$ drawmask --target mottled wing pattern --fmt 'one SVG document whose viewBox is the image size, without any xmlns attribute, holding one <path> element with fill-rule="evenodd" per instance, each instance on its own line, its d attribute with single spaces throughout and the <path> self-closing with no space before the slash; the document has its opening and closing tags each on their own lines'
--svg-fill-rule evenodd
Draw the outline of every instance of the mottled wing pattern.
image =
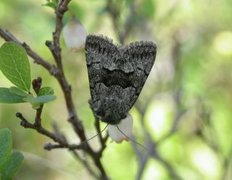
<svg viewBox="0 0 232 180">
<path fill-rule="evenodd" d="M 91 35 L 87 36 L 85 48 L 86 50 L 86 58 L 89 78 L 91 97 L 91 104 L 96 114 L 101 117 L 102 121 L 112 124 L 118 124 L 121 119 L 125 118 L 127 114 L 137 99 L 154 63 L 156 54 L 156 45 L 151 42 L 138 42 L 132 43 L 126 46 L 122 46 L 118 47 L 113 44 L 111 40 L 101 36 Z"/>
</svg>

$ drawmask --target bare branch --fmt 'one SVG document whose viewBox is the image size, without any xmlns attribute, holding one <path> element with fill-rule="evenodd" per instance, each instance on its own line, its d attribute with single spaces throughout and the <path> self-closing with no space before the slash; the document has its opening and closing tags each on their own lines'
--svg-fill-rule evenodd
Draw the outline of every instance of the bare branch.
<svg viewBox="0 0 232 180">
<path fill-rule="evenodd" d="M 70 150 L 82 149 L 83 147 L 81 145 L 69 144 L 67 148 L 67 146 L 63 146 L 62 144 L 56 144 L 48 143 L 44 145 L 44 149 L 49 150 L 49 151 L 55 149 L 66 148 Z"/>
<path fill-rule="evenodd" d="M 66 147 L 68 147 L 68 144 L 67 143 L 63 141 L 63 139 L 58 138 L 55 134 L 42 127 L 42 125 L 37 123 L 38 124 L 34 123 L 34 124 L 29 122 L 22 114 L 18 112 L 17 114 L 16 112 L 16 117 L 18 117 L 21 121 L 20 125 L 24 127 L 24 128 L 28 128 L 33 129 L 40 133 L 41 134 L 42 134 L 52 139 L 56 142 Z M 38 118 L 37 116 L 36 118 Z"/>
</svg>

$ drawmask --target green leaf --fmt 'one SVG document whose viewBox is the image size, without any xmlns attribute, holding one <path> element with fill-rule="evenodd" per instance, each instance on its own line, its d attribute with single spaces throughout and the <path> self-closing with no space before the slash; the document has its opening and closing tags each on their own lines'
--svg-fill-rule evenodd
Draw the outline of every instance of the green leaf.
<svg viewBox="0 0 232 180">
<path fill-rule="evenodd" d="M 29 92 L 31 83 L 31 77 L 30 66 L 28 58 L 25 49 L 19 45 L 15 43 L 11 42 L 8 42 L 3 44 L 3 45 L 0 49 L 0 69 L 5 76 L 15 85 L 19 88 L 28 92 Z"/>
<path fill-rule="evenodd" d="M 46 6 L 51 8 L 54 9 L 56 8 L 56 5 L 54 3 L 50 2 L 43 4 L 43 6 Z"/>
<path fill-rule="evenodd" d="M 31 97 L 33 96 L 24 98 L 24 100 L 32 104 L 32 107 L 35 109 L 37 109 L 43 104 L 53 100 L 56 98 L 54 95 L 41 95 L 43 96 Z"/>
<path fill-rule="evenodd" d="M 2 170 L 4 167 L 4 165 L 8 160 L 10 156 L 12 147 L 12 139 L 10 130 L 6 128 L 0 130 L 0 172 L 2 172 Z"/>
<path fill-rule="evenodd" d="M 0 129 L 0 179 L 7 180 L 13 179 L 14 176 L 22 162 L 23 158 L 23 155 L 19 152 L 13 152 L 12 154 L 12 135 L 10 130 L 6 128 L 2 129 Z"/>
<path fill-rule="evenodd" d="M 10 92 L 16 95 L 24 97 L 31 96 L 28 94 L 24 91 L 16 87 L 10 87 L 9 90 Z"/>
<path fill-rule="evenodd" d="M 21 103 L 25 102 L 24 100 L 25 96 L 21 96 L 18 94 L 13 93 L 12 90 L 12 89 L 0 87 L 0 103 Z"/>
<path fill-rule="evenodd" d="M 58 0 L 50 0 L 52 1 L 48 0 L 47 1 L 47 3 L 41 5 L 49 7 L 55 10 L 58 4 Z"/>
<path fill-rule="evenodd" d="M 17 152 L 13 152 L 11 155 L 4 168 L 4 170 L 2 174 L 2 179 L 7 179 L 5 180 L 12 179 L 21 165 L 24 158 L 22 154 L 22 153 L 15 151 Z"/>
<path fill-rule="evenodd" d="M 38 96 L 49 95 L 53 95 L 54 94 L 54 90 L 50 87 L 43 87 L 39 90 L 38 95 Z"/>
<path fill-rule="evenodd" d="M 39 103 L 43 103 L 41 104 L 46 103 L 55 99 L 56 97 L 53 95 L 44 95 L 42 96 L 32 97 L 28 97 L 24 98 L 24 100 L 31 103 L 32 104 Z"/>
</svg>

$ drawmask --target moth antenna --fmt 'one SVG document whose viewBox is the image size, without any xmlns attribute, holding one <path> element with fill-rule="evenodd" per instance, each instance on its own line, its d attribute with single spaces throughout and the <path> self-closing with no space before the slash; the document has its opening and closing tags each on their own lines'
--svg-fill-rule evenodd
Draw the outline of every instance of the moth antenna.
<svg viewBox="0 0 232 180">
<path fill-rule="evenodd" d="M 138 145 L 147 151 L 149 151 L 144 145 L 138 142 L 124 133 L 118 126 L 119 125 L 116 125 L 118 130 L 121 132 L 119 133 L 121 133 L 126 137 L 132 141 L 134 143 Z"/>
<path fill-rule="evenodd" d="M 107 124 L 100 132 L 86 140 L 81 143 L 88 142 L 96 137 L 101 133 L 105 131 L 109 124 Z"/>
</svg>

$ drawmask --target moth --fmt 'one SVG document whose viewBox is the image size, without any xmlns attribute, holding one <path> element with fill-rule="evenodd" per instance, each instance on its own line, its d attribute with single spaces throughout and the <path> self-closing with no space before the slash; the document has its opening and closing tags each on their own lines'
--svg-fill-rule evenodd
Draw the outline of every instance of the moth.
<svg viewBox="0 0 232 180">
<path fill-rule="evenodd" d="M 91 101 L 91 105 L 96 115 L 100 117 L 102 121 L 112 125 L 119 124 L 121 120 L 125 118 L 128 112 L 132 107 L 136 101 L 141 91 L 148 76 L 155 61 L 156 53 L 156 45 L 152 42 L 145 42 L 143 41 L 131 43 L 125 46 L 117 46 L 113 44 L 112 40 L 102 36 L 88 35 L 86 39 L 85 47 L 86 53 L 86 60 L 90 87 Z"/>
</svg>

